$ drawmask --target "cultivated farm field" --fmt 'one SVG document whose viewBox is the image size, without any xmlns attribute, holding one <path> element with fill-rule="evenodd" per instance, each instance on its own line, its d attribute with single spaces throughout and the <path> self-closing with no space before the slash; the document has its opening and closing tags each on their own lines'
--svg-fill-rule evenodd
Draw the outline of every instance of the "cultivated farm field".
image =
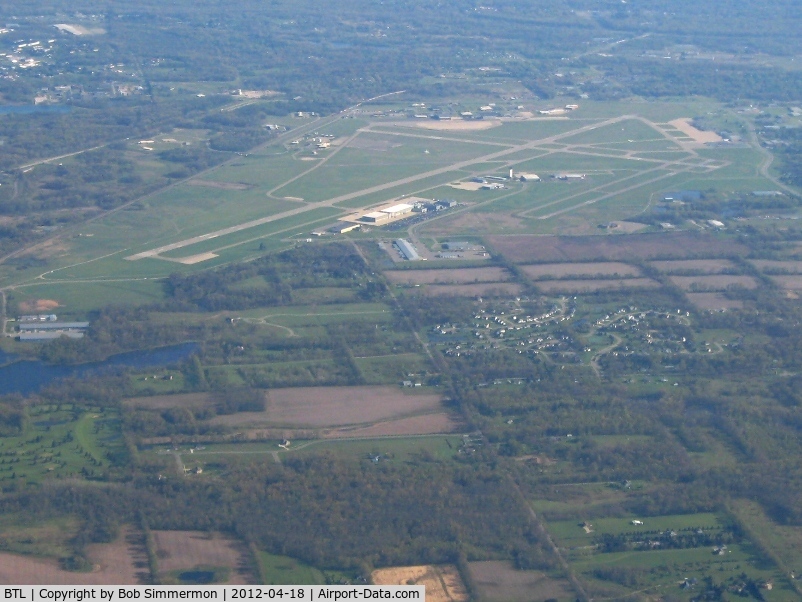
<svg viewBox="0 0 802 602">
<path fill-rule="evenodd" d="M 650 265 L 662 272 L 673 274 L 674 273 L 687 273 L 716 274 L 737 269 L 734 263 L 727 259 L 689 259 L 683 260 L 652 261 Z"/>
<path fill-rule="evenodd" d="M 224 424 L 230 426 L 265 425 L 317 428 L 374 423 L 419 414 L 435 414 L 442 410 L 440 394 L 407 394 L 400 387 L 380 386 L 345 387 L 306 387 L 274 389 L 267 392 L 267 409 L 263 412 L 248 412 L 216 417 L 211 421 L 215 424 Z"/>
<path fill-rule="evenodd" d="M 576 262 L 578 263 L 563 263 L 528 265 L 521 266 L 521 270 L 526 274 L 536 280 L 546 278 L 589 277 L 600 276 L 637 277 L 642 275 L 637 267 L 621 262 L 609 262 L 587 263 Z"/>
<path fill-rule="evenodd" d="M 504 296 L 517 295 L 521 293 L 522 289 L 521 285 L 513 283 L 505 283 L 492 282 L 488 283 L 451 285 L 429 285 L 422 289 L 425 294 L 431 296 L 444 296 L 465 297 L 488 296 Z"/>
<path fill-rule="evenodd" d="M 544 263 L 598 260 L 619 261 L 631 258 L 646 259 L 654 259 L 663 257 L 684 258 L 696 256 L 718 256 L 743 253 L 747 251 L 746 247 L 730 240 L 721 240 L 711 236 L 680 232 L 680 233 L 656 233 L 625 235 L 573 237 L 537 236 L 490 236 L 485 238 L 492 248 L 511 260 L 522 263 Z"/>
<path fill-rule="evenodd" d="M 657 281 L 647 278 L 629 278 L 627 279 L 598 279 L 576 280 L 553 280 L 537 282 L 538 286 L 543 292 L 550 293 L 562 292 L 567 293 L 584 293 L 611 290 L 654 288 L 661 286 Z"/>
<path fill-rule="evenodd" d="M 731 286 L 737 286 L 749 289 L 757 288 L 757 283 L 752 277 L 748 276 L 711 274 L 702 276 L 671 276 L 670 280 L 685 291 L 721 291 L 726 289 Z"/>
<path fill-rule="evenodd" d="M 93 565 L 90 571 L 82 572 L 64 570 L 56 559 L 7 553 L 0 553 L 0 584 L 75 585 L 131 585 L 147 583 L 150 576 L 148 566 L 147 556 L 144 546 L 144 539 L 140 533 L 131 528 L 123 528 L 119 537 L 112 543 L 91 545 L 87 550 L 87 558 Z"/>
<path fill-rule="evenodd" d="M 511 279 L 511 275 L 507 270 L 497 267 L 485 267 L 481 268 L 428 269 L 422 270 L 398 270 L 385 272 L 385 277 L 391 282 L 398 284 L 465 284 L 479 282 L 501 282 Z"/>
<path fill-rule="evenodd" d="M 184 581 L 181 574 L 195 570 L 227 569 L 227 578 L 222 582 L 228 584 L 246 584 L 255 582 L 247 547 L 243 543 L 218 533 L 208 533 L 196 531 L 153 531 L 152 533 L 156 549 L 160 576 L 163 581 L 171 577 L 178 582 Z"/>
<path fill-rule="evenodd" d="M 566 599 L 572 598 L 572 590 L 569 583 L 564 580 L 553 578 L 540 571 L 527 571 L 515 569 L 509 562 L 497 561 L 478 561 L 469 563 L 469 571 L 483 599 L 493 602 L 527 602 L 531 600 Z"/>
</svg>

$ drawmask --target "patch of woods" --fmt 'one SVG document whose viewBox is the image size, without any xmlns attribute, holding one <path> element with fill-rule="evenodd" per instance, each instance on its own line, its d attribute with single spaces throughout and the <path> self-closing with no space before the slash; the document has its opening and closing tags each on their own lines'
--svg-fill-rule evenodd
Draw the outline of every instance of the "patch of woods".
<svg viewBox="0 0 802 602">
<path fill-rule="evenodd" d="M 76 565 L 86 544 L 112 541 L 122 523 L 144 522 L 154 529 L 218 530 L 228 532 L 273 553 L 293 556 L 320 568 L 356 568 L 366 572 L 370 567 L 457 562 L 461 558 L 513 558 L 519 568 L 553 568 L 554 559 L 545 551 L 543 539 L 503 475 L 480 464 L 453 466 L 422 457 L 410 465 L 401 465 L 346 462 L 319 455 L 313 459 L 285 461 L 283 465 L 259 462 L 228 471 L 223 481 L 206 483 L 175 479 L 156 481 L 149 475 L 135 476 L 131 482 L 101 488 L 55 483 L 40 490 L 4 496 L 0 501 L 2 511 L 31 517 L 75 515 L 84 517 L 84 525 L 75 541 Z"/>
<path fill-rule="evenodd" d="M 308 246 L 299 246 L 291 250 L 275 255 L 269 255 L 254 261 L 191 275 L 174 274 L 170 277 L 167 285 L 170 296 L 167 307 L 187 311 L 215 311 L 291 305 L 304 302 L 300 290 L 328 287 L 338 287 L 354 289 L 357 300 L 368 301 L 380 299 L 384 294 L 384 287 L 370 275 L 370 269 L 350 245 L 342 243 L 335 243 L 319 248 Z"/>
</svg>

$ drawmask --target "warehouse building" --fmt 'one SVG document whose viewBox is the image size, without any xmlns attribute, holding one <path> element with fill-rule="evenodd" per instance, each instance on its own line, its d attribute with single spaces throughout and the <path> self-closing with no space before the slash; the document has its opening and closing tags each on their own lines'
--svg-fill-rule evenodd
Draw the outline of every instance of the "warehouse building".
<svg viewBox="0 0 802 602">
<path fill-rule="evenodd" d="M 356 223 L 346 222 L 340 222 L 329 228 L 329 232 L 336 234 L 344 234 L 355 230 L 361 228 L 360 224 Z"/>
<path fill-rule="evenodd" d="M 398 239 L 394 241 L 394 245 L 399 251 L 404 258 L 409 261 L 416 261 L 422 259 L 417 252 L 415 248 L 411 243 L 406 240 L 402 239 Z"/>
<path fill-rule="evenodd" d="M 19 323 L 19 331 L 35 331 L 58 330 L 79 330 L 89 328 L 89 322 L 47 322 L 43 323 L 29 322 L 24 323 Z"/>
<path fill-rule="evenodd" d="M 402 204 L 397 204 L 385 209 L 380 210 L 381 213 L 385 213 L 391 218 L 396 218 L 402 215 L 412 212 L 414 206 L 404 203 L 400 203 Z"/>
<path fill-rule="evenodd" d="M 377 224 L 385 222 L 390 219 L 390 215 L 384 212 L 377 211 L 368 213 L 359 218 L 361 222 L 362 221 L 369 223 L 375 223 Z"/>
</svg>

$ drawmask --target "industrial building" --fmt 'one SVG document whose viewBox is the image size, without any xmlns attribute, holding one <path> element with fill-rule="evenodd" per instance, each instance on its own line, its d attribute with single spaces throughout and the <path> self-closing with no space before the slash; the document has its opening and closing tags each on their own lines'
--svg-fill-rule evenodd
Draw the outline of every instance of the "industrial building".
<svg viewBox="0 0 802 602">
<path fill-rule="evenodd" d="M 355 230 L 361 228 L 360 224 L 348 222 L 340 222 L 329 228 L 329 232 L 337 234 L 344 234 Z"/>
<path fill-rule="evenodd" d="M 523 182 L 532 181 L 540 181 L 540 177 L 536 174 L 524 173 L 522 173 L 517 176 L 519 180 Z"/>
<path fill-rule="evenodd" d="M 390 219 L 390 215 L 386 213 L 377 211 L 365 214 L 359 218 L 362 221 L 369 223 L 375 223 L 377 224 L 385 222 Z"/>
<path fill-rule="evenodd" d="M 404 203 L 400 203 L 392 206 L 388 208 L 380 210 L 380 212 L 388 214 L 390 218 L 397 218 L 398 216 L 406 214 L 412 212 L 413 206 L 409 204 Z"/>
<path fill-rule="evenodd" d="M 32 322 L 28 321 L 19 323 L 19 341 L 42 341 L 58 339 L 62 336 L 74 339 L 84 338 L 84 330 L 89 327 L 89 322 L 56 322 L 52 321 L 40 322 Z"/>
<path fill-rule="evenodd" d="M 55 322 L 35 323 L 28 322 L 19 324 L 19 330 L 22 331 L 68 330 L 77 329 L 85 329 L 89 327 L 89 322 Z"/>
<path fill-rule="evenodd" d="M 402 239 L 396 239 L 393 244 L 399 251 L 404 258 L 409 261 L 413 261 L 422 260 L 415 248 L 411 243 L 406 240 Z"/>
</svg>

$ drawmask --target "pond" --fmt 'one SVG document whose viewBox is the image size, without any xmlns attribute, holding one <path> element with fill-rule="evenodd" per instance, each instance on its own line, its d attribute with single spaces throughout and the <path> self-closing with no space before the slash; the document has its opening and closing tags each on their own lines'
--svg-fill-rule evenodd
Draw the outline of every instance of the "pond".
<svg viewBox="0 0 802 602">
<path fill-rule="evenodd" d="M 16 361 L 14 357 L 0 350 L 0 395 L 16 393 L 28 395 L 60 379 L 93 375 L 115 367 L 126 367 L 138 369 L 153 367 L 162 367 L 177 363 L 191 356 L 198 348 L 197 343 L 185 343 L 178 345 L 148 350 L 130 352 L 111 356 L 104 361 L 73 365 L 57 365 L 28 360 Z"/>
</svg>

